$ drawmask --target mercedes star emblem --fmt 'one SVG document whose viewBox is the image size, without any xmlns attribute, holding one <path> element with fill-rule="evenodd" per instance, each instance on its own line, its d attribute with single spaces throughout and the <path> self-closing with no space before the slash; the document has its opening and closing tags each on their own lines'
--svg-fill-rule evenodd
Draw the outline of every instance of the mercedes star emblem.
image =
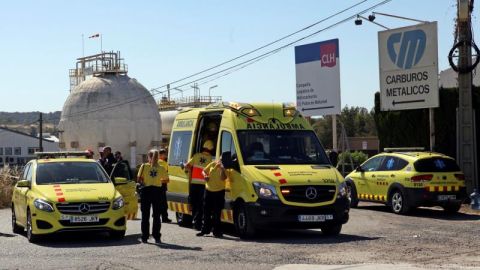
<svg viewBox="0 0 480 270">
<path fill-rule="evenodd" d="M 317 192 L 316 188 L 312 187 L 308 187 L 306 190 L 305 194 L 306 198 L 310 199 L 311 200 L 315 199 L 317 196 Z"/>
<path fill-rule="evenodd" d="M 89 212 L 90 210 L 90 206 L 88 204 L 84 203 L 83 203 L 79 205 L 79 211 L 84 214 Z"/>
</svg>

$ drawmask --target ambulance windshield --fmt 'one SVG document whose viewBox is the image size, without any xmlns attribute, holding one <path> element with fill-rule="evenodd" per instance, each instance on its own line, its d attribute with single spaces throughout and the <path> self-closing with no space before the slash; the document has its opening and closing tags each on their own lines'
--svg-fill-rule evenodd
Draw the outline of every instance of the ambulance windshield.
<svg viewBox="0 0 480 270">
<path fill-rule="evenodd" d="M 244 163 L 246 165 L 268 165 L 291 164 L 302 164 L 331 165 L 324 150 L 313 131 L 297 130 L 242 130 L 237 132 Z"/>
</svg>

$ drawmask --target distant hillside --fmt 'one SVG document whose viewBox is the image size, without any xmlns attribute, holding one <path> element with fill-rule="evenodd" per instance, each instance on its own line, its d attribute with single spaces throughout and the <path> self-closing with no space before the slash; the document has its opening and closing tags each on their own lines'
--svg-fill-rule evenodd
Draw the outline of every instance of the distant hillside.
<svg viewBox="0 0 480 270">
<path fill-rule="evenodd" d="M 0 112 L 0 125 L 25 125 L 30 124 L 36 121 L 38 121 L 39 117 L 39 112 Z M 45 124 L 51 124 L 56 126 L 59 121 L 61 113 L 60 111 L 55 111 L 57 112 L 45 113 L 43 115 L 43 119 Z"/>
</svg>

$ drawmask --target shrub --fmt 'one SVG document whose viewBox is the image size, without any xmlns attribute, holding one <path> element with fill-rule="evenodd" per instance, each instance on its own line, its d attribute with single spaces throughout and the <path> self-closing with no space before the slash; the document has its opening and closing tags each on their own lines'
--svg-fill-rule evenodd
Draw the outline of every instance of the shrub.
<svg viewBox="0 0 480 270">
<path fill-rule="evenodd" d="M 11 199 L 13 190 L 13 186 L 14 186 L 21 172 L 20 168 L 14 167 L 10 167 L 6 166 L 2 168 L 0 168 L 0 208 L 5 208 L 10 206 L 11 204 Z"/>
</svg>

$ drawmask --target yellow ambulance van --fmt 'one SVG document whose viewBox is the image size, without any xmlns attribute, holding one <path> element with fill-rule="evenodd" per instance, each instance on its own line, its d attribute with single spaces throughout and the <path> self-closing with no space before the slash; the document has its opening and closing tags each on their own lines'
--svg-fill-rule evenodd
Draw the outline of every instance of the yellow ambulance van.
<svg viewBox="0 0 480 270">
<path fill-rule="evenodd" d="M 211 140 L 214 144 L 214 159 L 221 159 L 227 170 L 226 202 L 222 211 L 222 221 L 234 224 L 238 235 L 243 238 L 253 236 L 256 231 L 282 227 L 295 228 L 320 228 L 325 235 L 338 235 L 349 218 L 349 200 L 344 179 L 338 171 L 331 164 L 321 144 L 309 123 L 293 105 L 285 104 L 250 104 L 223 102 L 203 108 L 185 109 L 176 116 L 173 124 L 168 157 L 170 181 L 167 194 L 169 209 L 175 212 L 179 225 L 190 226 L 192 221 L 191 208 L 189 201 L 189 175 L 183 170 L 183 166 L 195 153 L 200 152 L 204 141 Z"/>
</svg>

